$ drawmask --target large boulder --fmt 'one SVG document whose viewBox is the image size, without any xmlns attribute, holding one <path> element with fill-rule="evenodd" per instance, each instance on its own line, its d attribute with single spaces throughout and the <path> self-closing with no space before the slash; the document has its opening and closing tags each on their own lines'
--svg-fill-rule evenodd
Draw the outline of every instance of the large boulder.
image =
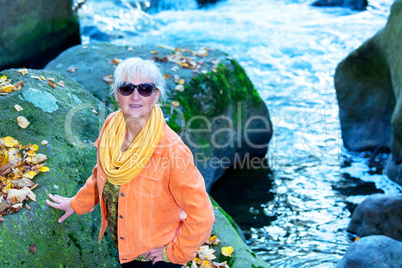
<svg viewBox="0 0 402 268">
<path fill-rule="evenodd" d="M 350 150 L 373 150 L 383 147 L 390 148 L 392 152 L 386 167 L 386 172 L 389 177 L 402 185 L 402 74 L 402 62 L 401 58 L 402 44 L 402 0 L 396 0 L 392 6 L 390 15 L 386 26 L 352 53 L 338 65 L 335 75 L 335 85 L 338 102 L 343 141 L 346 148 Z"/>
<path fill-rule="evenodd" d="M 264 156 L 267 151 L 269 141 L 272 135 L 272 126 L 267 107 L 240 65 L 221 51 L 192 49 L 191 51 L 164 47 L 136 47 L 132 48 L 103 43 L 91 43 L 87 45 L 78 45 L 65 51 L 47 65 L 45 69 L 58 71 L 71 77 L 97 97 L 105 102 L 107 106 L 111 106 L 114 99 L 110 94 L 110 86 L 101 78 L 113 74 L 115 65 L 110 62 L 116 59 L 124 59 L 138 56 L 144 58 L 156 57 L 165 74 L 170 76 L 167 80 L 167 101 L 161 105 L 169 125 L 178 133 L 193 152 L 196 164 L 205 179 L 208 191 L 214 182 L 224 173 L 225 169 L 238 161 L 247 166 L 253 156 Z M 183 87 L 174 82 L 174 75 L 183 78 L 185 82 Z M 181 68 L 187 64 L 200 67 L 193 68 Z M 175 62 L 166 58 L 175 54 Z M 174 106 L 178 101 L 179 107 Z"/>
<path fill-rule="evenodd" d="M 347 231 L 360 237 L 363 237 L 373 235 L 384 235 L 399 241 L 402 242 L 402 194 L 393 195 L 375 194 L 369 197 L 357 206 L 352 215 L 352 219 L 348 226 Z"/>
<path fill-rule="evenodd" d="M 56 1 L 40 0 L 18 0 L 14 1 L 8 1 L 1 6 L 0 13 L 0 70 L 7 68 L 20 66 L 42 68 L 49 61 L 67 48 L 80 43 L 80 39 L 79 22 L 72 10 L 72 0 L 60 0 Z"/>
<path fill-rule="evenodd" d="M 24 145 L 30 143 L 39 145 L 39 152 L 48 155 L 46 166 L 50 168 L 50 172 L 37 175 L 33 180 L 40 185 L 32 191 L 36 196 L 36 202 L 29 201 L 30 210 L 24 207 L 19 212 L 3 217 L 5 221 L 0 223 L 0 267 L 120 267 L 115 248 L 107 234 L 99 245 L 98 240 L 100 224 L 100 211 L 98 206 L 90 213 L 82 215 L 74 215 L 61 224 L 57 224 L 57 220 L 63 213 L 51 208 L 44 203 L 50 193 L 65 196 L 73 196 L 89 177 L 96 162 L 96 149 L 93 144 L 109 111 L 102 103 L 71 78 L 53 71 L 34 70 L 28 69 L 28 73 L 24 76 L 13 69 L 0 72 L 0 77 L 5 75 L 14 82 L 21 81 L 25 84 L 21 90 L 0 96 L 0 106 L 2 110 L 0 121 L 0 137 L 11 136 Z M 221 245 L 232 245 L 236 257 L 233 268 L 243 268 L 245 264 L 254 264 L 258 267 L 268 267 L 242 241 L 235 229 L 236 225 L 214 202 L 216 219 L 213 230 L 222 242 L 214 248 L 219 252 Z M 23 115 L 30 123 L 26 129 L 19 128 L 16 118 Z M 64 86 L 59 85 L 54 88 L 46 80 L 30 78 L 31 76 L 42 77 L 46 79 L 53 78 L 55 82 L 64 81 Z M 31 253 L 29 249 L 34 243 L 37 247 L 36 253 Z M 18 112 L 13 106 L 19 104 L 24 109 Z M 47 146 L 40 145 L 42 140 L 48 140 Z"/>
<path fill-rule="evenodd" d="M 58 224 L 57 220 L 61 215 L 60 211 L 49 208 L 45 202 L 49 193 L 65 196 L 71 196 L 75 194 L 89 176 L 96 162 L 96 149 L 93 144 L 97 137 L 105 117 L 105 113 L 102 103 L 69 77 L 50 71 L 44 71 L 28 70 L 28 74 L 24 76 L 13 69 L 0 72 L 0 77 L 5 75 L 14 82 L 23 81 L 24 85 L 21 90 L 0 96 L 1 115 L 0 120 L 0 137 L 11 136 L 25 146 L 29 143 L 39 145 L 39 152 L 48 155 L 47 165 L 51 172 L 38 174 L 32 181 L 40 185 L 33 190 L 37 202 L 29 202 L 30 210 L 23 208 L 19 212 L 4 217 L 5 221 L 0 223 L 0 266 L 19 267 L 88 267 L 105 265 L 109 267 L 119 267 L 115 257 L 116 252 L 108 236 L 98 245 L 98 238 L 100 223 L 100 212 L 98 207 L 95 212 L 80 216 L 74 215 L 68 219 L 66 223 Z M 42 75 L 45 79 L 54 78 L 55 82 L 64 81 L 65 86 L 58 86 L 54 89 L 47 81 L 32 79 L 31 75 L 38 76 Z M 19 127 L 16 120 L 18 116 L 23 116 L 31 123 L 25 130 Z M 37 245 L 36 253 L 32 254 L 28 249 L 33 244 Z M 13 108 L 17 103 L 24 109 L 19 112 Z M 48 140 L 48 146 L 41 146 L 42 140 Z"/>
<path fill-rule="evenodd" d="M 362 238 L 355 242 L 350 246 L 342 259 L 337 263 L 336 268 L 368 268 L 366 267 L 375 268 L 391 268 L 402 267 L 402 243 L 385 236 L 377 235 L 375 236 L 370 236 Z"/>
</svg>

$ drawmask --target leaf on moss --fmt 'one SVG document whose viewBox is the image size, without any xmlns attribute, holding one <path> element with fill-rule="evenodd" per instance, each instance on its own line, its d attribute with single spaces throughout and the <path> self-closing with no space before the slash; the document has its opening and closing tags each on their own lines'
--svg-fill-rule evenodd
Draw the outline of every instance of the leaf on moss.
<svg viewBox="0 0 402 268">
<path fill-rule="evenodd" d="M 14 105 L 15 110 L 20 111 L 24 110 L 23 109 L 21 106 L 16 104 L 17 105 Z"/>
<path fill-rule="evenodd" d="M 28 127 L 30 123 L 26 118 L 22 116 L 18 116 L 17 119 L 18 125 L 22 128 L 24 129 Z"/>
<path fill-rule="evenodd" d="M 38 171 L 43 172 L 49 172 L 49 168 L 44 166 L 45 167 L 41 167 L 39 170 L 38 168 Z"/>
<path fill-rule="evenodd" d="M 28 70 L 25 68 L 21 69 L 20 70 L 19 68 L 18 73 L 22 73 L 20 74 L 25 75 L 28 73 Z"/>
<path fill-rule="evenodd" d="M 25 173 L 21 176 L 24 178 L 32 179 L 38 174 L 34 171 L 29 171 Z"/>
<path fill-rule="evenodd" d="M 222 247 L 221 252 L 224 256 L 231 257 L 231 256 L 233 252 L 233 247 L 229 246 L 227 247 Z"/>
</svg>

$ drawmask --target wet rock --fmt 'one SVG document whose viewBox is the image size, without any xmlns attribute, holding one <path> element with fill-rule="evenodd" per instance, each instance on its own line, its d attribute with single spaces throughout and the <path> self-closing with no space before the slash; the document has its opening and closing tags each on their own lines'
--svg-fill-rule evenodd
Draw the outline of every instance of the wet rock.
<svg viewBox="0 0 402 268">
<path fill-rule="evenodd" d="M 352 215 L 352 219 L 348 226 L 347 231 L 360 237 L 375 235 L 384 235 L 396 240 L 402 242 L 402 194 L 393 195 L 375 194 L 369 197 L 357 206 Z"/>
<path fill-rule="evenodd" d="M 113 74 L 115 65 L 110 62 L 114 59 L 124 59 L 137 56 L 144 58 L 158 57 L 160 65 L 165 74 L 169 75 L 167 82 L 167 101 L 161 104 L 165 116 L 170 127 L 178 133 L 193 152 L 196 164 L 204 177 L 208 191 L 217 179 L 222 176 L 227 167 L 232 166 L 236 163 L 248 166 L 253 156 L 263 156 L 267 153 L 268 143 L 272 135 L 272 126 L 267 107 L 258 94 L 242 67 L 235 61 L 219 50 L 209 50 L 206 57 L 192 56 L 189 52 L 181 51 L 185 56 L 194 57 L 194 62 L 203 62 L 198 69 L 181 68 L 176 62 L 162 60 L 174 52 L 168 48 L 147 46 L 131 48 L 104 43 L 91 43 L 85 46 L 80 45 L 70 48 L 61 54 L 46 66 L 46 70 L 55 70 L 68 75 L 74 79 L 109 107 L 113 108 L 114 96 L 110 95 L 110 86 L 101 78 Z M 184 90 L 178 91 L 174 79 L 175 75 L 185 79 Z M 173 106 L 173 101 L 180 103 L 178 109 Z M 67 70 L 72 67 L 77 68 L 73 73 Z M 201 48 L 188 48 L 198 52 Z"/>
<path fill-rule="evenodd" d="M 337 263 L 336 268 L 364 268 L 368 267 L 377 268 L 385 268 L 402 267 L 402 243 L 388 237 L 379 235 L 375 235 L 362 238 L 352 244 L 348 249 L 345 255 L 340 262 Z"/>
<path fill-rule="evenodd" d="M 368 1 L 366 0 L 318 0 L 311 5 L 316 6 L 337 6 L 346 7 L 350 8 L 354 10 L 365 10 L 368 4 Z"/>
<path fill-rule="evenodd" d="M 343 140 L 346 148 L 350 150 L 374 150 L 383 147 L 390 148 L 392 153 L 387 163 L 385 173 L 393 180 L 402 185 L 402 96 L 401 92 L 402 86 L 402 63 L 400 56 L 402 49 L 402 34 L 400 30 L 402 26 L 402 0 L 396 0 L 392 6 L 390 15 L 386 26 L 352 53 L 338 65 L 335 75 L 335 85 L 339 107 L 339 113 Z"/>
<path fill-rule="evenodd" d="M 221 240 L 220 244 L 219 244 L 213 248 L 216 250 L 216 256 L 219 257 L 220 256 L 221 248 L 225 246 L 232 246 L 234 249 L 234 255 L 236 258 L 231 268 L 259 267 L 262 268 L 269 267 L 269 265 L 263 261 L 253 252 L 250 249 L 241 238 L 235 228 L 230 222 L 230 217 L 229 219 L 220 211 L 223 210 L 219 207 L 214 207 L 214 211 L 217 222 L 221 223 L 219 225 L 215 224 L 212 232 Z M 230 241 L 230 244 L 225 244 L 221 238 L 225 238 L 225 241 Z"/>
<path fill-rule="evenodd" d="M 80 43 L 79 22 L 72 10 L 72 0 L 49 1 L 45 0 L 25 0 L 23 1 L 7 1 L 0 10 L 0 70 L 11 67 L 30 67 L 41 68 L 50 60 L 69 47 Z"/>
</svg>

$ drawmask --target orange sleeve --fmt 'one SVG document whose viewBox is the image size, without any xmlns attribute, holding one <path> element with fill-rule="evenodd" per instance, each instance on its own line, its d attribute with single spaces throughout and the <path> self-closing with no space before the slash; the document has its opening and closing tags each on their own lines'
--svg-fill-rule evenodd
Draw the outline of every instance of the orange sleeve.
<svg viewBox="0 0 402 268">
<path fill-rule="evenodd" d="M 174 154 L 171 158 L 170 183 L 169 181 L 170 190 L 178 206 L 186 212 L 187 216 L 183 223 L 183 227 L 179 231 L 178 236 L 167 246 L 167 255 L 170 261 L 174 263 L 185 264 L 195 258 L 195 251 L 209 238 L 215 219 L 211 202 L 206 191 L 204 179 L 194 164 L 193 156 L 188 147 L 183 144 Z"/>
</svg>

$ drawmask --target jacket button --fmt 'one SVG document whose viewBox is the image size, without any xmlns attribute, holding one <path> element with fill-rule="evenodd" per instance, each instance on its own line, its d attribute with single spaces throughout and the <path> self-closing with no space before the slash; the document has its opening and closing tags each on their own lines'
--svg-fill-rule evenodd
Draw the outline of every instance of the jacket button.
<svg viewBox="0 0 402 268">
<path fill-rule="evenodd" d="M 121 193 L 121 196 L 124 197 L 124 193 Z"/>
<path fill-rule="evenodd" d="M 120 239 L 124 240 L 124 237 L 120 237 Z"/>
<path fill-rule="evenodd" d="M 122 219 L 123 219 L 123 215 L 118 216 Z"/>
<path fill-rule="evenodd" d="M 126 258 L 123 258 L 123 260 L 126 260 Z"/>
</svg>

